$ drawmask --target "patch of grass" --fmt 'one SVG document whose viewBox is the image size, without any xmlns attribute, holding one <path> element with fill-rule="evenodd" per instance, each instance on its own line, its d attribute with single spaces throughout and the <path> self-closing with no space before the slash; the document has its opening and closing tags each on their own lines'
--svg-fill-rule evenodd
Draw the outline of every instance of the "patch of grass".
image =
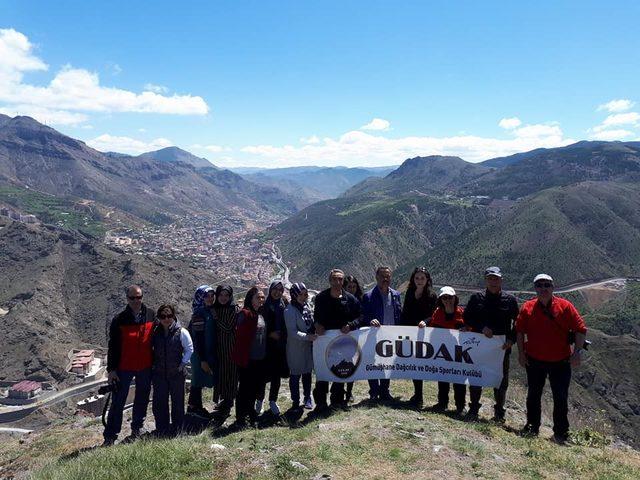
<svg viewBox="0 0 640 480">
<path fill-rule="evenodd" d="M 78 199 L 50 195 L 35 191 L 11 186 L 0 186 L 0 200 L 20 210 L 36 216 L 40 221 L 69 229 L 77 230 L 95 237 L 100 238 L 104 235 L 105 231 L 101 216 L 89 206 L 79 206 Z"/>
</svg>

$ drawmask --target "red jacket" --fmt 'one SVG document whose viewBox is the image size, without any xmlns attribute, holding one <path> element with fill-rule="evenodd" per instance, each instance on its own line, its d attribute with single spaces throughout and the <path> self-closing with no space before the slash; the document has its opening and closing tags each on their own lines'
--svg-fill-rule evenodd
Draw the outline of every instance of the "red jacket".
<svg viewBox="0 0 640 480">
<path fill-rule="evenodd" d="M 464 326 L 463 313 L 464 311 L 462 307 L 458 306 L 455 309 L 453 319 L 449 320 L 446 319 L 444 308 L 438 307 L 433 314 L 428 326 L 437 328 L 454 329 L 459 329 Z"/>
<path fill-rule="evenodd" d="M 516 321 L 516 331 L 526 335 L 525 342 L 525 353 L 538 361 L 556 362 L 568 358 L 571 354 L 571 349 L 567 339 L 568 331 L 586 333 L 586 327 L 582 318 L 570 301 L 554 296 L 546 313 L 541 303 L 535 298 L 524 303 Z"/>
<path fill-rule="evenodd" d="M 154 311 L 143 304 L 138 320 L 129 306 L 112 320 L 109 335 L 107 371 L 111 372 L 115 370 L 130 371 L 139 371 L 151 368 L 152 364 L 152 335 L 154 324 Z"/>
<path fill-rule="evenodd" d="M 258 315 L 256 311 L 244 308 L 237 313 L 235 341 L 231 356 L 232 361 L 241 367 L 246 367 L 249 361 L 251 346 L 257 332 Z"/>
</svg>

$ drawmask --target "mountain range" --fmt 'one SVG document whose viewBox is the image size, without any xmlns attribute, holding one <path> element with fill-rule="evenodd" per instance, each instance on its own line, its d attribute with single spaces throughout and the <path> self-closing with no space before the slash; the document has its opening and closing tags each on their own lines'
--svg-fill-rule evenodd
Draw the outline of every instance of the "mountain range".
<svg viewBox="0 0 640 480">
<path fill-rule="evenodd" d="M 285 258 L 293 267 L 293 278 L 319 285 L 324 285 L 327 270 L 336 266 L 363 279 L 364 283 L 371 283 L 375 265 L 388 264 L 404 279 L 415 265 L 427 265 L 439 283 L 481 284 L 480 272 L 490 264 L 502 265 L 506 271 L 508 284 L 513 287 L 529 286 L 530 278 L 540 270 L 554 274 L 560 284 L 616 275 L 637 275 L 640 271 L 640 251 L 637 247 L 640 231 L 637 214 L 639 203 L 640 149 L 637 142 L 581 142 L 563 148 L 541 149 L 474 165 L 457 157 L 430 156 L 408 159 L 397 169 L 382 178 L 369 178 L 345 191 L 340 198 L 311 205 L 286 220 L 272 230 Z M 577 254 L 589 262 L 575 262 L 570 259 Z"/>
<path fill-rule="evenodd" d="M 272 169 L 239 168 L 233 170 L 251 181 L 262 185 L 275 187 L 296 198 L 301 208 L 318 201 L 338 197 L 351 187 L 368 178 L 382 177 L 393 171 L 397 167 L 374 167 L 370 168 L 326 167 L 305 166 L 301 167 L 276 168 Z"/>
<path fill-rule="evenodd" d="M 205 160 L 177 148 L 170 148 L 133 157 L 120 154 L 104 154 L 89 147 L 84 143 L 64 135 L 27 117 L 14 117 L 0 116 L 0 184 L 29 189 L 56 196 L 69 196 L 81 200 L 88 200 L 132 215 L 144 221 L 155 223 L 167 222 L 170 215 L 196 214 L 204 209 L 243 214 L 250 216 L 258 212 L 287 214 L 296 210 L 295 200 L 276 188 L 255 184 L 228 170 L 219 169 Z"/>
</svg>

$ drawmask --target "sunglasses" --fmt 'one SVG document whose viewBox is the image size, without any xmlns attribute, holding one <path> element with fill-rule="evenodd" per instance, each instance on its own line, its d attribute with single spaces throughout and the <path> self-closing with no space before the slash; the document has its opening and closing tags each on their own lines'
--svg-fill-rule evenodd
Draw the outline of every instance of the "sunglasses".
<svg viewBox="0 0 640 480">
<path fill-rule="evenodd" d="M 539 282 L 534 285 L 536 289 L 537 288 L 550 288 L 554 285 L 552 283 L 548 282 Z"/>
<path fill-rule="evenodd" d="M 131 300 L 140 300 L 144 297 L 141 295 L 137 296 L 128 296 L 128 299 Z"/>
<path fill-rule="evenodd" d="M 157 317 L 162 320 L 165 319 L 172 319 L 173 317 L 173 315 L 171 314 L 161 314 Z"/>
<path fill-rule="evenodd" d="M 451 300 L 455 297 L 448 295 L 442 295 L 440 298 L 443 300 Z"/>
</svg>

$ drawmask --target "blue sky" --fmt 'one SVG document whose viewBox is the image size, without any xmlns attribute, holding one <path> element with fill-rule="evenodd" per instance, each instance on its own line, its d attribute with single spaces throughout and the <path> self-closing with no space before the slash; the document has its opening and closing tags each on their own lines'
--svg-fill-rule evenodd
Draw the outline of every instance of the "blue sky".
<svg viewBox="0 0 640 480">
<path fill-rule="evenodd" d="M 138 153 L 174 144 L 223 166 L 348 165 L 392 165 L 414 155 L 451 154 L 475 161 L 539 147 L 559 146 L 581 139 L 634 140 L 640 139 L 640 37 L 637 26 L 640 2 L 545 1 L 531 2 L 426 1 L 338 1 L 120 2 L 36 2 L 28 0 L 0 0 L 0 113 L 30 115 L 98 149 Z"/>
</svg>

